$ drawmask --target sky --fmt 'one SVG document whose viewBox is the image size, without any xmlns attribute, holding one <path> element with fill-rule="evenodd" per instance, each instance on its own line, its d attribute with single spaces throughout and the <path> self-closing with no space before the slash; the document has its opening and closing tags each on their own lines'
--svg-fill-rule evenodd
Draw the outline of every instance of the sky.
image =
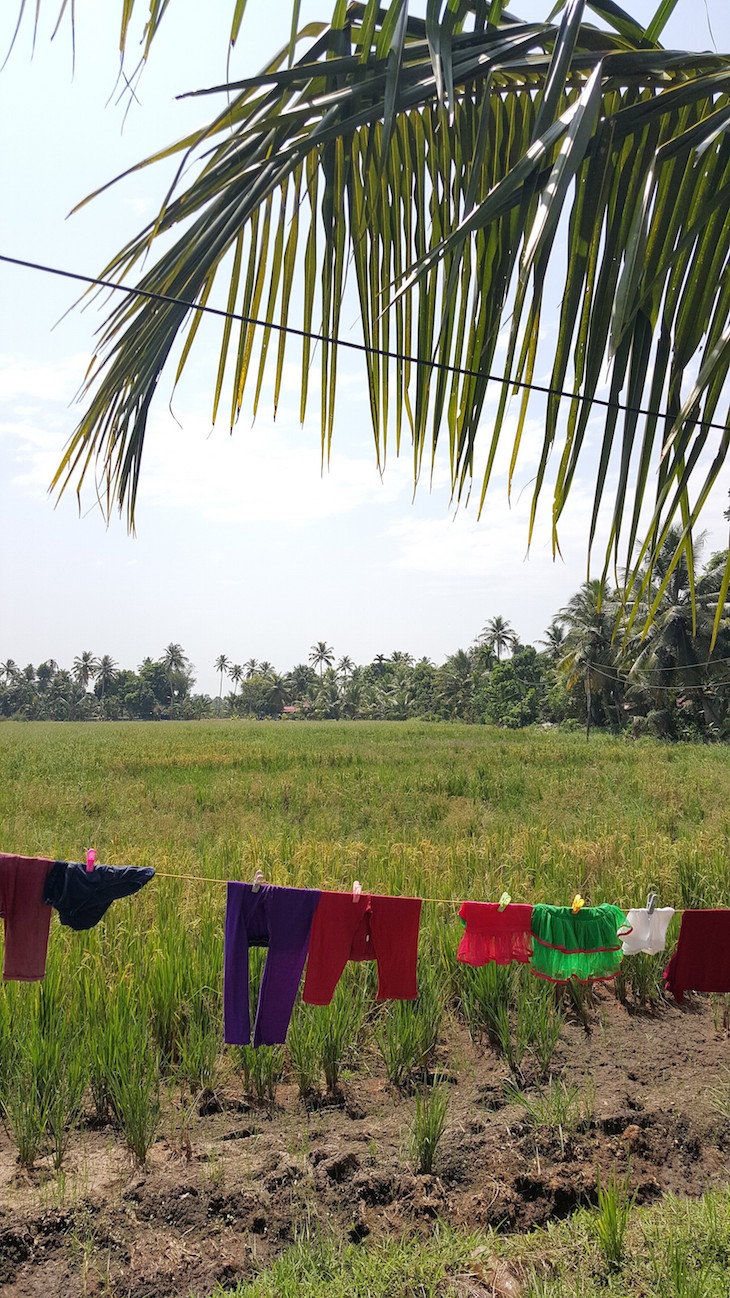
<svg viewBox="0 0 730 1298">
<path fill-rule="evenodd" d="M 541 407 L 531 406 L 511 501 L 507 497 L 507 446 L 497 466 L 493 490 L 479 521 L 474 501 L 457 509 L 451 499 L 445 457 L 414 491 L 410 454 L 390 455 L 382 477 L 376 466 L 363 368 L 356 358 L 340 359 L 335 432 L 329 468 L 321 472 L 319 417 L 315 404 L 300 427 L 298 344 L 289 351 L 276 421 L 270 384 L 253 423 L 249 404 L 231 437 L 225 415 L 210 425 L 220 327 L 200 328 L 200 342 L 169 412 L 172 373 L 162 382 L 147 436 L 134 537 L 116 512 L 107 522 L 90 488 L 78 502 L 72 489 L 60 501 L 47 490 L 80 413 L 76 399 L 104 313 L 98 303 L 72 309 L 80 293 L 73 283 L 0 263 L 0 659 L 37 664 L 50 656 L 67 668 L 82 650 L 110 655 L 125 668 L 160 655 L 171 640 L 180 643 L 194 666 L 198 689 L 218 694 L 214 660 L 223 652 L 233 662 L 267 658 L 282 672 L 307 659 L 312 644 L 322 639 L 359 663 L 398 649 L 437 661 L 470 644 L 490 617 L 503 615 L 526 643 L 538 641 L 553 616 L 585 579 L 587 525 L 593 497 L 589 474 L 577 478 L 560 533 L 562 557 L 553 562 L 549 535 L 550 493 L 544 493 L 529 558 L 526 554 L 531 490 L 541 439 Z M 131 104 L 118 91 L 118 3 L 77 0 L 75 67 L 67 22 L 50 41 L 59 0 L 45 0 L 34 52 L 30 11 L 0 78 L 0 144 L 4 195 L 0 210 L 0 252 L 92 275 L 155 213 L 171 177 L 170 164 L 136 173 L 70 217 L 71 208 L 99 185 L 205 121 L 206 104 L 175 95 L 224 80 L 230 4 L 207 6 L 204 32 L 197 0 L 174 0 Z M 252 75 L 287 38 L 290 3 L 249 0 L 231 75 Z M 730 49 L 730 16 L 725 0 L 680 0 L 663 43 L 683 48 Z M 726 471 L 704 514 L 708 552 L 727 546 L 726 508 L 730 474 Z M 9 46 L 17 8 L 8 2 L 0 15 L 0 60 Z M 516 0 L 511 9 L 527 19 L 546 16 L 548 0 Z M 301 22 L 331 15 L 331 0 L 303 0 Z M 647 22 L 657 0 L 633 0 L 626 8 Z M 349 302 L 344 335 L 359 337 L 355 304 Z"/>
</svg>

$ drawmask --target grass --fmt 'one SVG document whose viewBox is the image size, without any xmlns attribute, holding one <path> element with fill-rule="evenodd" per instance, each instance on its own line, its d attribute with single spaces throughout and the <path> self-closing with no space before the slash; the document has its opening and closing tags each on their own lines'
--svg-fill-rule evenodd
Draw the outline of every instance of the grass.
<svg viewBox="0 0 730 1298">
<path fill-rule="evenodd" d="M 659 1205 L 644 1210 L 629 1205 L 625 1225 L 623 1260 L 608 1271 L 596 1229 L 598 1210 L 579 1210 L 570 1220 L 523 1236 L 464 1234 L 439 1226 L 426 1236 L 383 1239 L 374 1244 L 348 1245 L 325 1236 L 301 1236 L 274 1264 L 261 1270 L 254 1280 L 230 1290 L 216 1289 L 214 1298 L 278 1298 L 296 1294 L 298 1298 L 408 1298 L 412 1295 L 438 1295 L 520 1293 L 521 1298 L 626 1298 L 630 1293 L 646 1298 L 727 1298 L 730 1249 L 730 1191 L 705 1195 L 702 1199 L 688 1204 L 669 1196 Z M 508 1268 L 513 1288 L 496 1290 L 494 1265 L 501 1260 Z"/>
</svg>

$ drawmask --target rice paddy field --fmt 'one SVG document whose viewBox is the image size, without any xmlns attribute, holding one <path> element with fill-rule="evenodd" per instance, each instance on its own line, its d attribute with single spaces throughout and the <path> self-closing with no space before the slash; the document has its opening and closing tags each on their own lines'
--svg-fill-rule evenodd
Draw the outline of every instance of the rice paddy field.
<svg viewBox="0 0 730 1298">
<path fill-rule="evenodd" d="M 578 891 L 592 904 L 642 905 L 650 889 L 675 908 L 730 905 L 730 763 L 724 749 L 542 731 L 505 732 L 461 725 L 212 722 L 153 724 L 3 724 L 0 728 L 0 850 L 79 861 L 93 845 L 100 863 L 154 866 L 158 876 L 136 896 L 115 903 L 96 929 L 77 934 L 52 920 L 46 980 L 39 984 L 5 983 L 0 989 L 0 1293 L 11 1295 L 192 1295 L 387 1294 L 562 1298 L 603 1294 L 666 1298 L 730 1294 L 730 1004 L 727 997 L 688 996 L 682 1008 L 665 997 L 661 975 L 679 931 L 674 919 L 665 955 L 628 957 L 615 984 L 553 990 L 517 966 L 471 970 L 456 962 L 463 899 L 569 903 Z M 285 1047 L 224 1047 L 222 1005 L 225 880 L 250 880 L 257 868 L 274 884 L 363 890 L 423 896 L 417 1002 L 377 1005 L 374 965 L 349 965 L 329 1008 L 297 1004 Z M 256 950 L 252 964 L 252 1003 L 266 952 Z"/>
</svg>

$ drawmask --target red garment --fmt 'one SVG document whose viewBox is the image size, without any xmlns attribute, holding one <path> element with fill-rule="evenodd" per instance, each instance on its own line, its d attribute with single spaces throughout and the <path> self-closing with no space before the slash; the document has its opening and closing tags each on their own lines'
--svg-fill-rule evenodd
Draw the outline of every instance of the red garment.
<svg viewBox="0 0 730 1298">
<path fill-rule="evenodd" d="M 677 948 L 664 972 L 665 988 L 670 991 L 678 1003 L 683 1003 L 685 990 L 712 993 L 730 992 L 730 909 L 686 910 L 682 916 Z"/>
<path fill-rule="evenodd" d="M 312 925 L 308 960 L 302 999 L 309 1004 L 326 1005 L 330 1003 L 336 986 L 348 961 L 376 960 L 378 968 L 378 1000 L 394 999 L 411 1000 L 417 997 L 417 950 L 421 899 L 362 894 L 356 901 L 352 893 L 322 892 Z"/>
<path fill-rule="evenodd" d="M 513 961 L 527 963 L 531 960 L 533 948 L 531 928 L 532 906 L 521 904 L 510 904 L 501 912 L 497 903 L 485 903 L 464 901 L 458 915 L 465 921 L 466 927 L 457 954 L 457 960 L 475 966 L 481 966 L 493 961 L 500 965 L 506 965 Z"/>
<path fill-rule="evenodd" d="M 53 864 L 51 860 L 0 853 L 0 915 L 4 918 L 5 938 L 3 972 L 3 979 L 26 981 L 41 980 L 45 977 L 46 957 L 51 915 L 51 907 L 43 902 L 43 891 L 46 878 Z"/>
</svg>

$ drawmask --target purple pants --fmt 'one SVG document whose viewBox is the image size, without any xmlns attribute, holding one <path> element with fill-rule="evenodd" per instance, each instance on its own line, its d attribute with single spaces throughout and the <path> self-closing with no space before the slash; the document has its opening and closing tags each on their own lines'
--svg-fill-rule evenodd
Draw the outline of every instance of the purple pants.
<svg viewBox="0 0 730 1298">
<path fill-rule="evenodd" d="M 284 1043 L 307 954 L 313 917 L 320 898 L 320 891 L 262 885 L 255 894 L 250 883 L 228 882 L 224 950 L 224 1034 L 226 1044 L 248 1045 L 251 1039 L 249 1001 L 249 946 L 267 946 L 268 950 L 261 983 L 253 1037 L 253 1047 Z"/>
</svg>

